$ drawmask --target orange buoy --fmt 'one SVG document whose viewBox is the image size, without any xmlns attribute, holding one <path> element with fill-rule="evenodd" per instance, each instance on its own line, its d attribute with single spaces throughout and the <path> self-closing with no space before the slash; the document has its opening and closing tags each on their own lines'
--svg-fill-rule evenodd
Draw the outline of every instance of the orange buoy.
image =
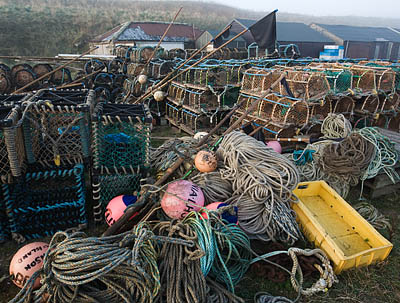
<svg viewBox="0 0 400 303">
<path fill-rule="evenodd" d="M 11 276 L 14 284 L 21 288 L 23 288 L 26 283 L 34 273 L 40 269 L 43 265 L 44 256 L 48 249 L 49 245 L 43 242 L 34 242 L 24 246 L 18 250 L 11 260 L 9 270 Z M 40 287 L 40 278 L 38 277 L 34 284 L 33 289 L 36 289 Z"/>
<path fill-rule="evenodd" d="M 214 171 L 217 167 L 217 159 L 216 154 L 210 151 L 200 151 L 196 154 L 195 161 L 195 165 L 197 169 L 201 172 L 210 172 Z"/>
</svg>

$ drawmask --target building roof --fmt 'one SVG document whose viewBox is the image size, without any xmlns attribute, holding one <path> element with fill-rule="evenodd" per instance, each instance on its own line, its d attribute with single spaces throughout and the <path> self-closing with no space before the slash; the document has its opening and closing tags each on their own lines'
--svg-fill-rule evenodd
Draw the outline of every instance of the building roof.
<svg viewBox="0 0 400 303">
<path fill-rule="evenodd" d="M 327 37 L 303 23 L 295 22 L 277 22 L 277 41 L 296 42 L 332 42 L 334 41 Z M 241 24 L 246 28 L 248 28 L 258 21 L 257 20 L 243 19 L 234 19 Z"/>
<path fill-rule="evenodd" d="M 107 42 L 112 40 L 117 41 L 159 41 L 170 23 L 158 22 L 127 22 L 116 27 L 105 33 L 94 38 L 91 42 Z M 170 28 L 167 34 L 162 41 L 169 42 L 185 42 L 197 39 L 204 31 L 197 29 L 190 25 L 179 23 L 174 23 Z"/>
<path fill-rule="evenodd" d="M 396 33 L 396 32 L 385 27 L 365 27 L 342 25 L 336 25 L 316 24 L 343 40 L 346 41 L 360 41 L 364 42 L 381 41 L 385 41 L 400 42 L 400 34 Z"/>
</svg>

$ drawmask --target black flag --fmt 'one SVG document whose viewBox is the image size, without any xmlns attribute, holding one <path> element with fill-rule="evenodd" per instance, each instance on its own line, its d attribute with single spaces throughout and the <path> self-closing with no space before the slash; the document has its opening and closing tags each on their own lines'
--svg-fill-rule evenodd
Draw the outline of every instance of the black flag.
<svg viewBox="0 0 400 303">
<path fill-rule="evenodd" d="M 232 25 L 229 25 L 229 26 L 223 34 L 219 36 L 215 39 L 213 40 L 213 44 L 214 48 L 218 48 L 219 47 L 224 43 L 223 38 L 225 38 L 225 39 L 229 37 L 230 33 L 230 29 Z"/>
<path fill-rule="evenodd" d="M 276 39 L 276 14 L 277 10 L 275 10 L 251 26 L 249 29 L 251 32 L 255 41 L 261 49 L 267 49 L 269 54 L 273 53 L 275 51 Z"/>
</svg>

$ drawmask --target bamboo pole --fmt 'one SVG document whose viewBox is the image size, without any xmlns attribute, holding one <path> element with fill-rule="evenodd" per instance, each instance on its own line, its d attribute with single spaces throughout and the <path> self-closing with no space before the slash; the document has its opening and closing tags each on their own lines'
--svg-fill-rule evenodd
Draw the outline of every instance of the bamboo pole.
<svg viewBox="0 0 400 303">
<path fill-rule="evenodd" d="M 150 206 L 145 204 L 145 197 L 147 197 L 146 193 L 143 193 L 141 197 L 132 207 L 128 208 L 121 218 L 108 228 L 103 234 L 103 236 L 108 236 L 116 234 L 117 232 L 127 224 L 135 213 L 143 209 L 144 205 L 147 209 Z M 257 100 L 252 103 L 249 107 L 233 125 L 226 130 L 222 135 L 225 136 L 236 128 L 242 122 L 244 118 L 258 106 L 259 101 L 269 94 L 279 83 L 284 77 L 284 73 L 272 84 L 270 88 L 263 93 Z M 206 143 L 209 137 L 216 133 L 221 126 L 230 118 L 245 100 L 238 104 L 215 126 L 207 135 L 202 138 L 195 148 L 197 149 L 202 146 Z M 169 168 L 167 170 L 163 177 L 155 182 L 154 186 L 161 186 L 169 177 L 184 161 L 184 157 L 179 157 L 175 163 Z"/>
<path fill-rule="evenodd" d="M 32 85 L 47 77 L 51 75 L 72 63 L 78 60 L 87 54 L 88 54 L 92 51 L 98 48 L 97 46 L 91 49 L 90 49 L 79 56 L 69 61 L 62 65 L 61 65 L 52 71 L 47 73 L 31 82 L 19 89 L 13 92 L 12 94 L 17 94 L 21 92 Z"/>
<path fill-rule="evenodd" d="M 156 47 L 152 53 L 150 57 L 146 63 L 144 68 L 142 69 L 145 69 L 153 58 L 160 46 L 163 40 L 167 34 L 169 30 L 173 24 L 183 8 L 184 7 L 180 7 L 180 8 L 176 14 L 175 15 L 173 19 L 168 26 L 163 35 L 159 41 Z"/>
<path fill-rule="evenodd" d="M 200 49 L 194 53 L 187 59 L 177 67 L 174 71 L 170 72 L 167 76 L 154 86 L 151 91 L 140 97 L 135 103 L 138 103 L 143 100 L 150 96 L 154 91 L 155 90 L 163 87 L 168 84 L 180 75 L 182 74 L 191 68 L 197 65 L 212 55 L 220 49 L 235 39 L 239 37 L 249 30 L 246 29 L 244 30 L 236 36 L 225 43 L 202 58 L 191 66 L 175 75 L 173 78 L 169 79 L 175 72 L 175 71 L 180 69 L 181 68 L 188 62 L 192 59 L 199 53 L 207 47 L 211 42 L 219 37 L 225 33 L 230 27 L 228 26 L 213 39 L 212 39 L 205 45 Z"/>
</svg>

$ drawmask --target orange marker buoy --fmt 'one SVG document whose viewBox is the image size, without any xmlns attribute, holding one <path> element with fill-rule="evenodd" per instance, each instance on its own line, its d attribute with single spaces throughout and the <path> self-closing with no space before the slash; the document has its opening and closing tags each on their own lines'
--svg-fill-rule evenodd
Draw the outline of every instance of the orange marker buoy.
<svg viewBox="0 0 400 303">
<path fill-rule="evenodd" d="M 199 151 L 196 155 L 195 160 L 194 160 L 196 168 L 201 172 L 210 172 L 214 171 L 217 167 L 218 163 L 216 155 L 213 152 L 209 151 Z"/>
</svg>

